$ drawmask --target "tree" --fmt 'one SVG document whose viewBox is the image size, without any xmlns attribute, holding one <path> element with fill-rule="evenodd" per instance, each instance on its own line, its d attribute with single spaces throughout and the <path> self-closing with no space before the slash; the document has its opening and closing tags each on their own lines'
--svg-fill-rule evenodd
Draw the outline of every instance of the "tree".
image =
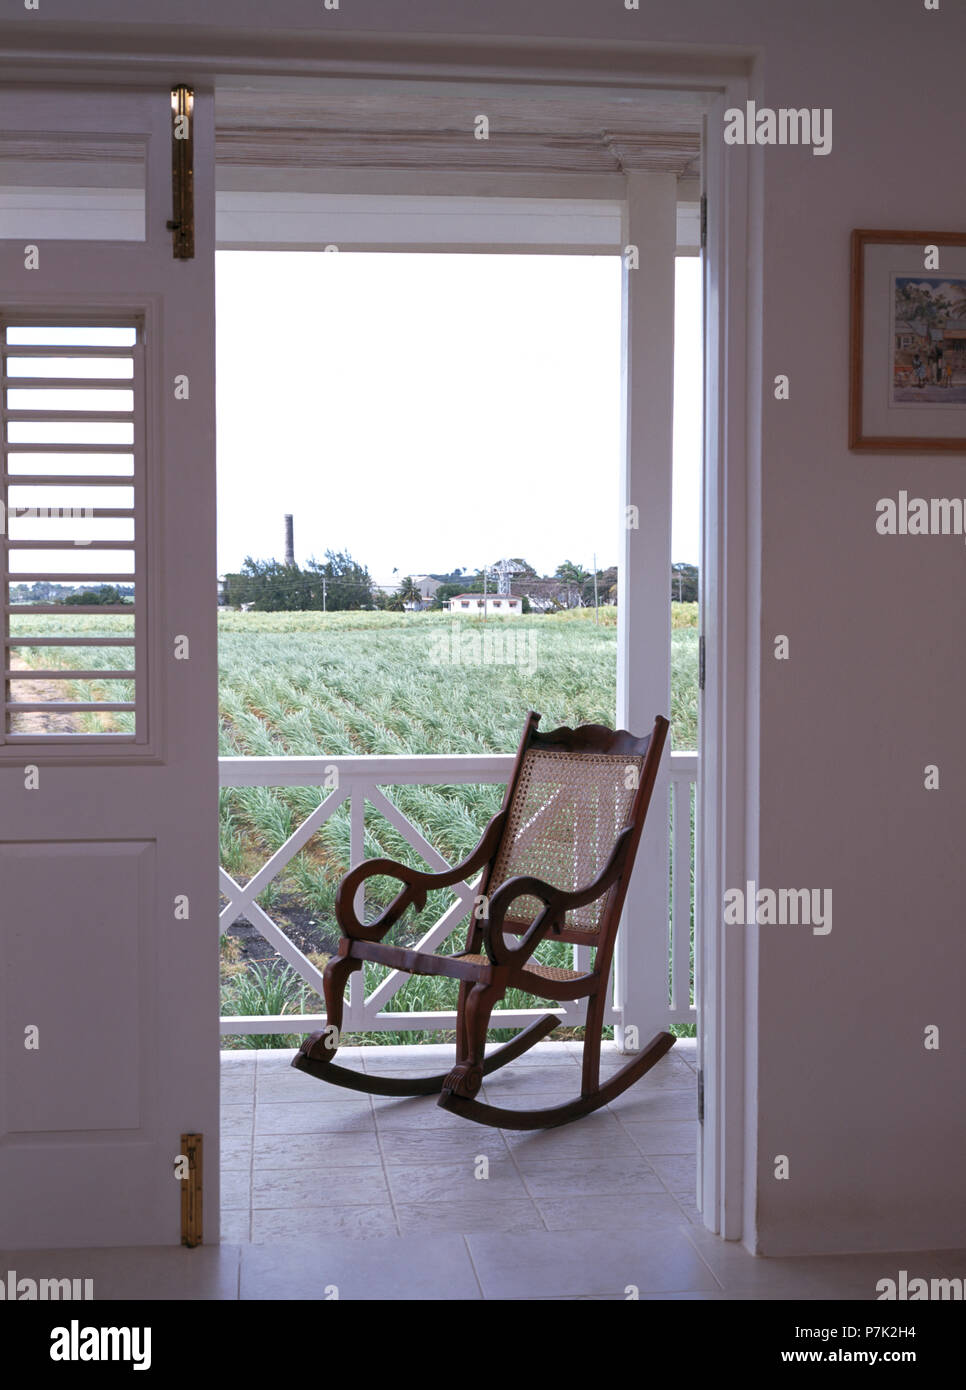
<svg viewBox="0 0 966 1390">
<path fill-rule="evenodd" d="M 327 551 L 325 561 L 309 560 L 306 570 L 285 565 L 275 560 L 259 560 L 247 556 L 240 572 L 225 575 L 224 602 L 233 607 L 250 604 L 258 611 L 346 610 L 372 607 L 373 602 L 372 585 L 368 570 L 356 562 L 347 553 Z"/>
<path fill-rule="evenodd" d="M 247 555 L 240 572 L 225 575 L 224 595 L 226 604 L 235 607 L 250 603 L 256 611 L 297 611 L 322 606 L 320 588 L 318 604 L 314 602 L 314 593 L 311 578 L 298 569 L 284 565 L 274 559 L 259 560 Z"/>
<path fill-rule="evenodd" d="M 597 598 L 600 605 L 616 604 L 617 566 L 611 566 L 605 569 L 597 569 Z M 594 605 L 595 598 L 594 585 L 594 577 L 592 573 L 585 581 L 582 587 L 581 594 L 583 605 L 589 607 Z"/>
<path fill-rule="evenodd" d="M 103 606 L 128 604 L 134 601 L 126 596 L 114 585 L 103 585 L 94 590 L 80 590 L 70 594 L 62 600 L 65 605 Z"/>
<path fill-rule="evenodd" d="M 698 598 L 698 584 L 699 572 L 697 567 L 689 563 L 678 562 L 671 565 L 671 598 L 676 601 L 683 602 L 696 602 Z"/>
<path fill-rule="evenodd" d="M 592 576 L 579 565 L 567 560 L 558 566 L 554 576 L 562 582 L 564 590 L 561 594 L 561 600 L 567 608 L 582 606 L 582 592 L 585 582 Z"/>
<path fill-rule="evenodd" d="M 406 576 L 397 592 L 396 597 L 399 601 L 400 609 L 409 603 L 418 604 L 422 603 L 422 595 L 418 585 L 411 576 Z"/>
<path fill-rule="evenodd" d="M 348 553 L 326 550 L 325 562 L 318 562 L 313 558 L 308 561 L 308 569 L 316 577 L 316 584 L 324 577 L 325 608 L 329 611 L 351 610 L 372 607 L 372 582 L 368 570 L 353 560 Z"/>
</svg>

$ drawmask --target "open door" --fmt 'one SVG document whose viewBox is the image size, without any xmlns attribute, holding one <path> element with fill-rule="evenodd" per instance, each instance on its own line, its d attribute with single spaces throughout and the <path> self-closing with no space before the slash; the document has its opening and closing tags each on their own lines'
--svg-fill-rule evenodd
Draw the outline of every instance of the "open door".
<svg viewBox="0 0 966 1390">
<path fill-rule="evenodd" d="M 176 131 L 194 157 L 194 258 L 176 259 L 170 228 L 176 109 L 164 86 L 143 90 L 7 88 L 0 96 L 0 306 L 4 704 L 0 738 L 0 1190 L 0 1245 L 9 1249 L 179 1243 L 183 1194 L 197 1204 L 198 1156 L 179 1164 L 184 1135 L 203 1135 L 204 1239 L 218 1240 L 217 700 L 214 411 L 213 98 L 197 90 Z"/>
</svg>

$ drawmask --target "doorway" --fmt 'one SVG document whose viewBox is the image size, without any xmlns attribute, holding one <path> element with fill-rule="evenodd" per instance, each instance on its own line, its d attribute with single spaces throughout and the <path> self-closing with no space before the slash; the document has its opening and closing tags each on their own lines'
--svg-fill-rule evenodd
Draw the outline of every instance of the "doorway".
<svg viewBox="0 0 966 1390">
<path fill-rule="evenodd" d="M 354 242 L 346 244 L 341 235 L 339 241 L 326 241 L 324 246 L 316 243 L 317 249 L 313 252 L 306 251 L 308 230 L 315 218 L 316 234 L 323 223 L 331 228 L 334 218 L 337 223 L 341 217 L 343 228 L 352 225 L 352 219 L 366 218 L 366 246 L 360 249 L 373 258 L 387 257 L 381 237 L 390 245 L 402 229 L 403 238 L 416 242 L 421 254 L 416 262 L 427 262 L 433 258 L 428 254 L 435 243 L 442 241 L 449 256 L 461 251 L 466 258 L 469 217 L 469 211 L 465 205 L 468 200 L 464 198 L 459 213 L 463 220 L 460 234 L 465 240 L 457 245 L 448 244 L 457 213 L 449 204 L 458 200 L 428 196 L 424 199 L 370 198 L 360 209 L 358 199 L 349 200 L 348 204 L 340 207 L 338 195 L 317 195 L 303 194 L 293 200 L 292 196 L 281 197 L 278 193 L 250 190 L 244 193 L 236 188 L 225 198 L 222 243 L 225 249 L 222 254 L 228 256 L 241 252 L 242 246 L 256 244 L 262 249 L 254 255 L 280 254 L 280 247 L 293 244 L 301 247 L 300 255 L 304 259 L 309 256 L 317 258 L 321 267 L 328 270 L 324 264 L 327 260 L 332 268 L 340 258 L 343 265 L 358 258 Z M 663 911 L 668 922 L 668 932 L 661 941 L 648 943 L 647 952 L 650 962 L 660 961 L 663 952 L 663 967 L 658 967 L 658 983 L 648 998 L 635 989 L 641 973 L 641 960 L 627 959 L 622 964 L 622 976 L 618 983 L 619 994 L 612 1015 L 612 1024 L 617 1030 L 617 1045 L 624 1045 L 625 1039 L 621 1036 L 625 1019 L 630 1023 L 631 1011 L 636 1010 L 636 1016 L 642 1019 L 642 1031 L 650 1026 L 649 1019 L 659 1014 L 663 1025 L 670 1010 L 676 1010 L 675 1028 L 681 1033 L 694 1035 L 693 974 L 694 960 L 693 937 L 693 923 L 694 901 L 692 891 L 693 820 L 694 806 L 692 787 L 696 776 L 697 755 L 689 750 L 680 750 L 674 756 L 675 766 L 673 774 L 669 774 L 662 790 L 664 795 L 669 798 L 669 809 L 673 806 L 667 827 L 661 827 L 656 837 L 657 844 L 652 852 L 656 863 L 663 859 L 663 890 L 650 883 L 651 904 L 660 903 L 663 895 Z M 323 1025 L 318 1017 L 318 951 L 308 951 L 307 946 L 320 944 L 304 942 L 298 948 L 301 958 L 290 950 L 287 954 L 283 943 L 264 919 L 262 904 L 255 900 L 260 896 L 258 890 L 268 886 L 266 880 L 259 878 L 256 871 L 253 892 L 247 884 L 240 884 L 236 878 L 231 886 L 223 882 L 223 891 L 227 889 L 227 913 L 237 922 L 241 914 L 250 908 L 254 909 L 255 923 L 251 923 L 264 945 L 272 948 L 276 963 L 287 962 L 292 973 L 289 978 L 295 989 L 294 1001 L 284 1014 L 266 1007 L 259 1015 L 241 1016 L 248 1033 L 228 1031 L 239 1027 L 239 1014 L 235 1012 L 223 1019 L 223 1030 L 226 1035 L 241 1043 L 257 1040 L 264 1045 L 257 1050 L 265 1054 L 258 1062 L 258 1066 L 270 1067 L 279 1063 L 287 1064 L 287 1059 L 271 1057 L 273 1049 L 265 1044 L 281 1041 L 292 1043 L 300 1030 L 305 1032 Z M 656 519 L 663 505 L 665 535 L 658 549 L 668 554 L 662 577 L 663 614 L 657 618 L 659 629 L 663 631 L 666 656 L 665 674 L 670 687 L 670 655 L 672 643 L 676 643 L 682 654 L 682 665 L 690 664 L 692 677 L 691 688 L 687 695 L 682 692 L 679 702 L 682 709 L 688 707 L 692 719 L 691 728 L 695 728 L 698 702 L 696 682 L 697 666 L 696 597 L 697 565 L 691 562 L 698 558 L 692 548 L 692 560 L 681 556 L 675 576 L 679 597 L 675 602 L 680 608 L 675 612 L 677 637 L 672 637 L 670 598 L 671 594 L 670 531 L 671 479 L 670 455 L 668 451 L 666 475 L 660 485 L 662 502 L 657 505 L 648 505 L 650 488 L 640 486 L 641 473 L 637 473 L 636 486 L 626 470 L 619 482 L 616 468 L 614 476 L 614 511 L 620 511 L 624 531 L 639 531 L 639 525 L 627 525 L 632 509 L 639 514 L 644 505 L 646 533 L 652 541 L 660 526 Z M 308 602 L 327 611 L 326 587 L 320 584 L 318 571 L 310 572 L 302 566 L 308 564 L 295 552 L 291 558 L 300 562 L 294 565 L 284 563 L 281 559 L 283 539 L 282 518 L 286 508 L 279 504 L 275 509 L 278 513 L 275 523 L 277 554 L 271 558 L 282 569 L 288 569 L 291 573 L 271 573 L 264 567 L 251 566 L 247 576 L 235 571 L 225 572 L 223 585 L 239 610 L 244 605 L 261 605 L 263 611 L 268 611 L 269 605 L 277 605 L 277 611 L 284 612 L 284 606 L 287 602 L 286 593 L 298 586 L 300 596 L 292 602 Z M 648 310 L 652 324 L 656 302 L 658 314 L 669 307 L 671 318 L 670 330 L 663 340 L 669 346 L 674 336 L 673 318 L 675 299 L 675 253 L 682 216 L 671 180 L 657 180 L 664 186 L 659 189 L 652 181 L 642 177 L 636 181 L 637 206 L 633 225 L 646 233 L 652 249 L 655 241 L 655 228 L 652 221 L 655 217 L 655 208 L 659 207 L 663 222 L 661 230 L 663 280 L 656 301 L 652 293 L 648 295 Z M 378 1030 L 381 1037 L 387 1040 L 391 1037 L 401 1040 L 408 1035 L 411 1040 L 419 1039 L 430 1045 L 440 1033 L 432 1033 L 426 1025 L 433 1021 L 438 1025 L 438 1000 L 425 998 L 419 1000 L 407 999 L 401 1015 L 393 1018 L 392 994 L 386 987 L 387 981 L 374 980 L 367 983 L 366 992 L 369 996 L 350 1001 L 350 1018 L 354 1016 L 357 1027 L 361 1030 L 367 1027 L 371 1035 L 373 1029 Z M 346 790 L 346 780 L 356 776 L 356 785 L 350 788 L 350 794 L 341 806 L 334 805 L 331 816 L 322 821 L 318 813 L 325 813 L 324 797 L 317 798 L 313 804 L 303 803 L 303 810 L 318 818 L 315 823 L 332 844 L 341 839 L 348 864 L 353 853 L 361 857 L 362 848 L 367 842 L 366 836 L 373 835 L 372 820 L 365 808 L 365 802 L 372 803 L 371 792 L 383 790 L 366 781 L 364 768 L 353 768 L 340 762 L 338 768 L 340 789 Z M 615 199 L 606 207 L 587 200 L 582 226 L 592 226 L 597 239 L 589 246 L 580 245 L 582 230 L 577 233 L 578 247 L 582 253 L 601 260 L 609 249 L 609 260 L 619 280 L 626 281 L 623 290 L 618 283 L 619 292 L 624 294 L 625 308 L 628 302 L 626 286 L 639 269 L 637 257 L 632 254 L 625 256 L 621 252 L 628 243 L 621 239 L 628 233 L 630 222 L 627 206 Z M 501 231 L 505 243 L 497 248 L 498 254 L 494 255 L 492 246 L 480 246 L 475 248 L 472 254 L 492 261 L 520 259 L 521 246 L 541 240 L 528 227 L 528 219 L 531 223 L 536 215 L 531 201 L 500 199 L 503 224 Z M 692 397 L 700 395 L 700 354 L 696 362 L 694 357 L 695 341 L 700 335 L 694 334 L 691 344 L 691 357 L 682 354 L 679 370 L 678 390 L 691 389 Z M 551 211 L 558 214 L 554 234 L 560 237 L 562 244 L 554 248 L 558 258 L 573 250 L 574 231 L 572 225 L 566 233 L 561 228 L 567 217 L 559 213 L 559 203 L 550 209 L 542 208 L 538 211 L 542 217 L 541 232 L 544 239 L 548 236 L 548 228 L 553 226 L 549 215 Z M 678 1099 L 679 1109 L 675 1121 L 677 1132 L 673 1142 L 680 1145 L 682 1130 L 688 1129 L 690 1138 L 687 1142 L 693 1154 L 695 1135 L 693 1120 L 695 1105 L 693 1095 L 685 1102 L 683 1094 Z M 627 625 L 619 634 L 624 654 L 621 678 L 625 683 L 625 693 L 632 684 L 632 674 L 627 659 L 628 646 L 639 639 L 645 624 L 641 620 L 633 627 Z M 501 764 L 513 761 L 509 756 L 512 748 L 511 744 L 504 749 L 493 749 L 497 756 L 490 760 L 491 765 L 484 769 L 488 783 L 499 783 L 501 773 L 504 777 L 507 770 Z M 650 377 L 648 390 L 660 391 L 659 381 L 666 380 L 670 386 L 671 375 L 668 360 L 653 367 L 637 368 L 641 375 Z M 529 1021 L 535 1011 L 532 1006 L 536 1001 L 526 1000 L 511 1018 L 501 1019 L 501 1023 L 514 1028 Z M 248 792 L 258 792 L 258 796 L 248 796 L 248 804 L 253 807 L 264 806 L 264 794 L 270 790 L 269 783 L 263 779 L 257 787 L 249 783 Z M 446 597 L 456 597 L 468 603 L 473 601 L 468 595 L 476 592 L 475 584 L 486 584 L 486 576 L 473 574 L 473 584 L 460 585 L 461 594 Z M 695 1090 L 695 1071 L 685 1063 L 680 1075 L 682 1093 Z M 225 771 L 225 778 L 248 778 L 251 771 L 244 767 L 242 759 L 237 759 Z M 405 829 L 396 821 L 395 828 L 408 843 L 407 848 L 415 848 L 417 853 L 425 849 L 425 838 L 417 826 L 418 838 L 414 845 L 413 839 L 406 836 Z M 270 1218 L 253 1208 L 249 1215 L 250 1221 L 263 1231 L 269 1229 L 272 1219 L 279 1220 L 284 1218 Z M 408 573 L 399 575 L 398 590 L 394 596 L 399 602 L 401 611 L 407 611 L 407 599 L 403 591 L 403 582 L 414 577 Z M 451 914 L 448 921 L 445 912 L 441 921 L 445 930 L 430 945 L 442 944 L 458 919 Z M 324 576 L 333 587 L 339 580 L 348 577 L 331 569 L 336 559 L 336 551 L 328 557 L 329 574 Z M 427 574 L 418 575 L 417 580 L 432 580 L 437 582 L 453 578 L 444 568 L 435 575 Z M 670 914 L 668 910 L 668 872 L 672 843 L 674 850 L 675 876 L 670 885 Z M 635 716 L 627 712 L 631 706 L 626 692 L 623 698 L 624 718 L 627 727 L 635 727 Z M 633 327 L 625 318 L 623 330 L 624 340 L 624 368 L 626 372 L 628 363 L 627 338 Z M 486 215 L 488 200 L 476 199 L 474 218 Z M 242 1217 L 232 1217 L 229 1229 L 241 1238 Z M 445 223 L 446 231 L 441 233 L 439 224 L 433 226 L 434 218 L 444 211 L 449 220 Z M 580 607 L 580 589 L 592 576 L 587 573 L 577 579 L 577 602 L 576 607 Z M 689 483 L 692 496 L 696 496 L 695 476 L 700 474 L 700 467 L 692 468 Z M 262 757 L 277 751 L 278 746 L 266 743 L 261 746 Z M 638 539 L 636 535 L 624 536 L 620 541 L 630 549 Z M 661 606 L 656 593 L 654 607 L 647 620 L 652 623 Z M 225 780 L 223 794 L 239 791 L 235 783 Z M 407 260 L 412 261 L 412 256 L 395 252 L 393 258 L 404 265 Z M 656 267 L 652 264 L 641 279 L 657 278 Z M 255 330 L 254 336 L 261 339 L 278 337 L 278 326 L 274 333 L 262 334 Z M 664 426 L 666 441 L 670 447 L 671 421 L 669 417 Z M 363 1052 L 369 1056 L 368 1065 L 376 1065 L 376 1055 L 369 1047 Z M 289 818 L 283 822 L 284 831 L 291 837 L 293 822 Z M 615 319 L 615 344 L 619 343 L 621 332 L 619 319 Z M 252 283 L 253 297 L 257 301 L 265 296 Z M 258 772 L 259 778 L 267 777 L 270 771 L 263 763 Z M 613 704 L 605 716 L 608 722 L 614 722 L 615 712 Z M 637 558 L 637 583 L 642 583 L 641 561 Z M 274 581 L 276 588 L 275 598 L 269 598 L 268 589 Z M 698 526 L 692 527 L 693 547 L 697 544 Z M 659 1197 L 670 1197 L 657 1180 Z M 275 1085 L 266 1071 L 265 1090 Z M 413 592 L 408 601 L 412 609 L 416 608 L 416 598 Z M 622 501 L 618 493 L 618 485 L 628 490 Z M 459 495 L 454 486 L 452 501 L 459 506 Z M 270 241 L 263 241 L 269 224 L 272 228 Z M 662 708 L 669 708 L 669 695 L 664 694 Z M 287 839 L 283 839 L 276 847 L 276 854 L 284 848 Z M 456 749 L 443 746 L 439 751 L 456 754 Z M 604 577 L 594 563 L 593 569 L 600 582 Z M 324 896 L 314 899 L 324 912 Z M 699 305 L 695 305 L 692 288 L 692 313 L 699 312 Z M 654 548 L 651 544 L 648 563 L 653 564 Z M 687 278 L 686 268 L 679 272 L 682 283 Z M 618 359 L 613 377 L 618 378 L 620 364 Z M 382 204 L 381 219 L 377 214 L 376 203 Z M 394 205 L 401 200 L 406 203 L 402 210 Z M 615 646 L 619 628 L 615 622 L 614 632 Z M 355 811 L 357 801 L 362 803 L 361 813 Z M 527 560 L 525 556 L 514 555 L 510 559 Z M 688 218 L 686 210 L 682 221 L 687 226 Z M 623 569 L 626 564 L 626 554 L 621 556 Z M 664 399 L 665 407 L 670 398 L 669 390 Z M 691 418 L 701 413 L 692 408 Z M 329 753 L 338 746 L 333 742 L 329 747 Z M 485 786 L 479 785 L 474 790 L 488 790 Z M 412 567 L 405 562 L 401 568 L 407 570 Z M 392 1057 L 382 1062 L 392 1066 Z M 610 236 L 610 247 L 602 238 Z M 378 587 L 389 589 L 391 585 L 382 584 Z M 529 255 L 540 255 L 527 248 Z M 374 1001 L 375 1007 L 367 1008 L 370 1001 Z M 255 1225 L 250 1223 L 248 1230 L 257 1229 Z M 688 587 L 688 597 L 684 596 L 684 587 Z M 308 986 L 307 990 L 298 983 L 302 981 Z M 652 697 L 642 693 L 641 700 Z M 303 1079 L 297 1076 L 293 1079 L 297 1083 Z M 277 920 L 275 912 L 271 913 L 273 921 Z M 277 1013 L 277 1017 L 269 1018 L 270 1013 Z M 335 237 L 338 233 L 333 229 L 330 234 Z M 648 677 L 653 683 L 653 670 Z M 572 199 L 568 207 L 572 215 Z M 378 574 L 369 578 L 385 578 Z M 689 250 L 696 251 L 698 246 L 694 245 Z M 313 572 L 315 576 L 314 590 L 312 582 Z M 414 479 L 415 484 L 426 480 Z M 245 241 L 246 227 L 249 241 Z M 651 573 L 658 573 L 655 565 Z M 240 819 L 236 816 L 236 830 Z M 298 1118 L 297 1114 L 291 1118 L 291 1122 Z M 274 1121 L 270 1115 L 266 1123 Z M 515 216 L 510 224 L 510 213 Z M 609 226 L 605 221 L 605 216 L 609 218 Z M 489 214 L 492 222 L 492 205 Z M 638 500 L 631 502 L 631 495 Z M 316 961 L 310 960 L 314 953 Z M 292 1085 L 287 1077 L 286 1084 Z M 508 225 L 513 227 L 508 233 Z M 681 1182 L 678 1174 L 676 1181 Z M 305 959 L 309 968 L 305 968 Z"/>
</svg>

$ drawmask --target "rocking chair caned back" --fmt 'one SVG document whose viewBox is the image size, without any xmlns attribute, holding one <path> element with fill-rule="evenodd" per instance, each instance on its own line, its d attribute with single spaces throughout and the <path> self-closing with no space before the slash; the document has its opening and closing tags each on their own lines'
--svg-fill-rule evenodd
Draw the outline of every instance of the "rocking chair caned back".
<svg viewBox="0 0 966 1390">
<path fill-rule="evenodd" d="M 529 714 L 504 802 L 507 817 L 501 839 L 479 891 L 489 896 L 511 877 L 534 876 L 568 893 L 586 889 L 608 863 L 622 830 L 635 826 L 627 871 L 593 901 L 568 911 L 556 940 L 602 947 L 600 965 L 609 959 L 611 945 L 657 773 L 668 726 L 666 720 L 658 720 L 652 733 L 639 739 L 624 731 L 590 724 L 539 733 L 539 714 Z M 543 906 L 536 898 L 516 899 L 503 924 L 508 934 L 523 935 Z M 478 933 L 471 932 L 470 949 L 478 949 Z"/>
<path fill-rule="evenodd" d="M 497 886 L 515 875 L 535 876 L 568 893 L 588 887 L 609 860 L 621 830 L 630 823 L 644 760 L 639 756 L 570 752 L 531 748 L 525 753 L 509 811 L 506 830 L 492 868 L 491 886 Z M 566 929 L 579 932 L 594 945 L 608 894 L 599 899 L 565 914 Z M 520 898 L 506 924 L 510 931 L 518 921 L 523 932 L 543 905 L 534 898 Z"/>
</svg>

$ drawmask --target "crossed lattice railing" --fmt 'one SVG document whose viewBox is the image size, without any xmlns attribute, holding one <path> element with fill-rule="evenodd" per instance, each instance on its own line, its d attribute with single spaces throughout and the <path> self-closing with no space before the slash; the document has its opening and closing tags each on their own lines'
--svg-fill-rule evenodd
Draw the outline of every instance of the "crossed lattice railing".
<svg viewBox="0 0 966 1390">
<path fill-rule="evenodd" d="M 322 995 L 322 972 L 256 901 L 342 805 L 348 803 L 351 867 L 365 859 L 365 804 L 384 818 L 432 869 L 443 870 L 452 865 L 385 793 L 384 787 L 507 784 L 515 758 L 508 755 L 301 757 L 228 757 L 219 759 L 222 788 L 267 787 L 331 788 L 327 794 L 243 887 L 221 866 L 220 887 L 225 903 L 218 918 L 221 932 L 244 917 L 315 993 Z M 667 926 L 669 971 L 666 1024 L 693 1019 L 693 790 L 697 774 L 697 754 L 673 753 L 670 760 L 669 917 Z M 362 971 L 352 976 L 343 1027 L 345 1031 L 405 1031 L 454 1027 L 454 1011 L 386 1011 L 386 1006 L 410 977 L 392 970 L 367 993 Z M 324 1026 L 324 1014 L 229 1015 L 221 1018 L 221 1032 L 232 1035 L 310 1032 Z M 417 949 L 435 950 L 462 924 L 474 907 L 473 884 L 463 883 L 446 890 L 455 899 L 417 943 Z M 544 1009 L 502 1009 L 493 1026 L 520 1027 L 544 1013 Z M 582 1022 L 582 1002 L 554 1006 L 569 1025 Z M 588 947 L 573 946 L 575 969 L 588 965 Z M 607 1021 L 621 1022 L 616 1008 Z M 364 904 L 356 904 L 360 918 Z"/>
</svg>

